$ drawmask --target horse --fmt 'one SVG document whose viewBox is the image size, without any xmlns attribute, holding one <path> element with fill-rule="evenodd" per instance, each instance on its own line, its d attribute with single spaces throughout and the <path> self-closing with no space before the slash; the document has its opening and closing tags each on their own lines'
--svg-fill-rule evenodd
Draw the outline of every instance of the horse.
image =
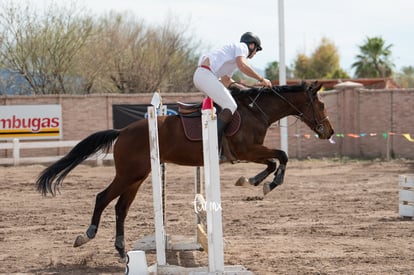
<svg viewBox="0 0 414 275">
<path fill-rule="evenodd" d="M 269 183 L 264 184 L 265 195 L 283 182 L 288 156 L 284 151 L 276 149 L 269 149 L 263 145 L 267 129 L 275 122 L 289 115 L 295 116 L 302 121 L 317 134 L 320 139 L 328 139 L 333 135 L 334 131 L 328 117 L 324 103 L 320 100 L 318 95 L 321 85 L 316 82 L 302 82 L 301 84 L 276 86 L 270 88 L 258 87 L 245 90 L 231 89 L 232 95 L 237 103 L 241 120 L 239 129 L 234 135 L 225 137 L 223 143 L 226 148 L 223 152 L 227 161 L 237 160 L 258 163 L 266 165 L 265 169 L 246 181 L 255 186 L 259 185 L 269 174 L 274 173 L 274 179 Z M 116 217 L 116 236 L 114 245 L 121 259 L 125 259 L 124 224 L 129 208 L 135 197 L 139 188 L 151 171 L 148 120 L 144 119 L 134 122 L 122 129 L 111 129 L 95 132 L 81 141 L 63 157 L 42 171 L 36 181 L 37 189 L 45 197 L 49 192 L 53 197 L 70 171 L 90 156 L 101 151 L 108 151 L 113 147 L 113 155 L 116 174 L 108 187 L 96 195 L 96 200 L 91 222 L 85 233 L 76 237 L 74 247 L 81 246 L 95 237 L 97 233 L 102 213 L 111 201 L 118 197 L 115 207 Z M 158 116 L 158 128 L 160 160 L 163 163 L 172 163 L 188 166 L 203 166 L 202 141 L 193 141 L 186 138 L 180 116 Z"/>
</svg>

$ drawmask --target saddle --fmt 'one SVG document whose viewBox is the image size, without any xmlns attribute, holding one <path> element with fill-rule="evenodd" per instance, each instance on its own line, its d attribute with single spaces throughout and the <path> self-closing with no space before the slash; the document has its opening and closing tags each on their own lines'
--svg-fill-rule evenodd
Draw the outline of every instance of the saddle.
<svg viewBox="0 0 414 275">
<path fill-rule="evenodd" d="M 178 106 L 178 110 L 184 130 L 184 132 L 187 138 L 192 141 L 198 141 L 202 140 L 201 109 L 203 103 L 189 103 L 177 102 Z M 232 136 L 237 133 L 240 127 L 241 122 L 241 118 L 240 113 L 236 110 L 233 116 L 232 120 L 227 127 L 224 133 L 225 136 Z M 218 105 L 214 104 L 218 114 L 222 110 Z"/>
</svg>

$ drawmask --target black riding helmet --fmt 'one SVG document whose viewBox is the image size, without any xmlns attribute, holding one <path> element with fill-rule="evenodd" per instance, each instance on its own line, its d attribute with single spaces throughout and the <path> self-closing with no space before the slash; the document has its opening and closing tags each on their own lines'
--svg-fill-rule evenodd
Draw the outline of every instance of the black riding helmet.
<svg viewBox="0 0 414 275">
<path fill-rule="evenodd" d="M 251 32 L 247 32 L 243 34 L 240 39 L 240 42 L 243 42 L 247 44 L 253 43 L 255 44 L 255 48 L 257 52 L 262 50 L 260 38 L 256 35 Z M 249 47 L 249 56 L 254 50 L 254 49 L 252 50 L 251 51 Z"/>
</svg>

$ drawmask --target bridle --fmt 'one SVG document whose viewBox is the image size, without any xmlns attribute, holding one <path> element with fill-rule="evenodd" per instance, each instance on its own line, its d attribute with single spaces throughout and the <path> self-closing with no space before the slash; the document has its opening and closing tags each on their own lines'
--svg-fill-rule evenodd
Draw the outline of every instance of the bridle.
<svg viewBox="0 0 414 275">
<path fill-rule="evenodd" d="M 323 122 L 330 118 L 326 116 L 320 120 L 317 117 L 314 102 L 314 98 L 312 95 L 312 86 L 310 85 L 307 89 L 307 94 L 311 100 L 307 105 L 308 108 L 312 108 L 313 120 L 307 116 L 298 108 L 279 92 L 278 91 L 277 87 L 273 86 L 269 89 L 275 94 L 284 101 L 292 108 L 297 112 L 294 116 L 304 122 L 307 121 L 311 125 L 313 125 L 312 129 L 318 133 L 324 133 L 325 129 Z M 268 125 L 271 126 L 267 115 L 260 107 L 256 102 L 260 96 L 265 90 L 265 87 L 260 87 L 257 94 L 253 99 L 249 96 L 252 102 L 248 105 L 251 109 L 254 106 L 260 111 Z M 254 88 L 252 86 L 241 84 L 249 88 Z M 232 82 L 229 86 L 236 83 L 241 83 L 237 82 Z"/>
<path fill-rule="evenodd" d="M 312 112 L 313 118 L 310 118 L 307 116 L 292 103 L 287 99 L 274 87 L 271 88 L 272 92 L 282 99 L 283 100 L 298 113 L 294 115 L 294 116 L 304 122 L 307 121 L 311 125 L 313 125 L 312 129 L 316 131 L 318 133 L 323 133 L 325 130 L 325 126 L 324 128 L 323 122 L 329 119 L 328 116 L 326 116 L 320 120 L 318 119 L 317 114 L 315 109 L 314 98 L 312 94 L 312 86 L 307 87 L 307 94 L 310 98 L 310 102 L 307 104 L 308 108 L 312 108 Z"/>
</svg>

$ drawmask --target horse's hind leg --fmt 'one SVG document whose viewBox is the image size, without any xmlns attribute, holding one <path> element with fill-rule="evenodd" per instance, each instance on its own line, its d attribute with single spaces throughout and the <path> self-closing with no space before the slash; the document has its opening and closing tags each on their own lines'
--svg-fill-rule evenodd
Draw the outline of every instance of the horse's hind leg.
<svg viewBox="0 0 414 275">
<path fill-rule="evenodd" d="M 74 247 L 78 247 L 86 243 L 95 237 L 99 226 L 101 215 L 104 210 L 112 200 L 119 196 L 122 191 L 123 191 L 122 186 L 126 186 L 119 183 L 118 177 L 115 177 L 111 184 L 103 191 L 98 194 L 97 193 L 95 205 L 90 225 L 84 235 L 78 235 L 74 243 Z"/>
<path fill-rule="evenodd" d="M 134 200 L 137 192 L 142 182 L 142 180 L 132 185 L 127 189 L 125 191 L 119 198 L 117 203 L 115 207 L 116 215 L 116 230 L 115 247 L 119 254 L 121 259 L 125 258 L 125 250 L 124 227 L 124 223 L 130 206 Z"/>
</svg>

